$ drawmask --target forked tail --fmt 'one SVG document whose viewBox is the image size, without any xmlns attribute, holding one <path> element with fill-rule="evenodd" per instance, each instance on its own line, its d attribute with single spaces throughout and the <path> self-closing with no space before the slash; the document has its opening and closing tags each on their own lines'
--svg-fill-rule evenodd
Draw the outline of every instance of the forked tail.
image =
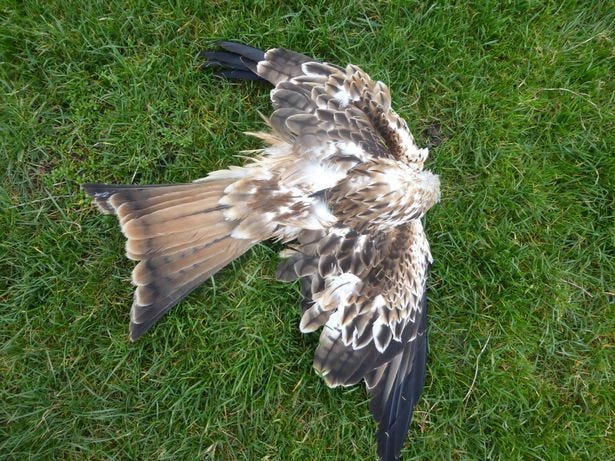
<svg viewBox="0 0 615 461">
<path fill-rule="evenodd" d="M 139 261 L 132 274 L 132 279 L 136 287 L 131 313 L 130 328 L 130 340 L 135 341 L 153 325 L 171 308 L 195 288 L 254 245 L 256 241 L 232 237 L 231 233 L 239 222 L 225 220 L 224 211 L 228 206 L 219 204 L 225 188 L 233 181 L 226 179 L 213 179 L 198 183 L 154 186 L 125 186 L 90 184 L 84 185 L 85 191 L 92 196 L 102 212 L 117 214 L 123 232 L 127 239 L 126 248 L 127 257 Z"/>
</svg>

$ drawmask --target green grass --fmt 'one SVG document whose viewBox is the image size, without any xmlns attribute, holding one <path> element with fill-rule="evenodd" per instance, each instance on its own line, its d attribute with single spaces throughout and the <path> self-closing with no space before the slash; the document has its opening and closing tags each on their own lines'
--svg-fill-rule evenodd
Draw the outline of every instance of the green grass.
<svg viewBox="0 0 615 461">
<path fill-rule="evenodd" d="M 196 53 L 217 38 L 241 40 L 260 47 L 285 46 L 341 65 L 351 61 L 391 86 L 396 107 L 423 144 L 443 138 L 431 151 L 429 167 L 443 178 L 443 200 L 428 216 L 427 227 L 436 261 L 430 282 L 431 317 L 429 374 L 404 453 L 404 459 L 544 459 L 609 459 L 613 454 L 615 287 L 613 59 L 615 18 L 608 2 L 372 2 L 320 1 L 316 2 L 214 1 L 207 2 L 33 1 L 12 1 L 0 5 L 0 457 L 7 459 L 220 459 L 235 460 L 374 459 L 374 428 L 363 387 L 329 390 L 310 368 L 317 337 L 298 332 L 298 286 L 275 282 L 278 245 L 262 245 L 189 296 L 137 344 L 127 341 L 131 262 L 123 257 L 123 240 L 114 217 L 102 217 L 80 189 L 83 182 L 155 183 L 188 181 L 240 160 L 235 154 L 259 143 L 240 133 L 263 128 L 257 111 L 269 113 L 268 91 L 260 85 L 223 82 L 197 70 Z"/>
</svg>

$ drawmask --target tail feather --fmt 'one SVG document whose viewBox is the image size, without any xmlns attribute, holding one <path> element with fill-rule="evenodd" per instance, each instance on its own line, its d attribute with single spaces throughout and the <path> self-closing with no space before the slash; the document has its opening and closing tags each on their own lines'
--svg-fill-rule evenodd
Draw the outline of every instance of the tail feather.
<svg viewBox="0 0 615 461">
<path fill-rule="evenodd" d="M 123 232 L 127 238 L 142 239 L 154 236 L 171 234 L 176 233 L 184 233 L 190 230 L 202 228 L 206 226 L 210 226 L 225 219 L 222 210 L 229 207 L 212 204 L 207 208 L 203 207 L 203 203 L 209 201 L 205 199 L 197 202 L 190 202 L 171 205 L 136 218 L 121 222 Z"/>
<path fill-rule="evenodd" d="M 230 262 L 230 260 L 210 267 L 210 271 L 205 272 L 198 277 L 186 282 L 176 290 L 169 294 L 163 296 L 156 292 L 157 300 L 151 304 L 145 305 L 139 304 L 140 286 L 135 292 L 135 297 L 131 311 L 130 334 L 131 341 L 136 341 L 163 316 L 166 312 L 177 304 L 183 298 Z M 241 255 L 244 252 L 238 252 L 237 257 Z"/>
<path fill-rule="evenodd" d="M 195 275 L 195 268 L 206 266 L 208 261 L 221 256 L 228 250 L 229 243 L 228 236 L 221 239 L 210 241 L 202 240 L 197 244 L 185 249 L 169 255 L 154 256 L 140 262 L 135 268 L 133 274 L 133 282 L 138 286 L 148 286 L 154 284 L 166 286 L 170 289 L 174 287 L 168 283 L 174 281 L 179 281 L 186 278 L 190 275 Z"/>
<path fill-rule="evenodd" d="M 167 255 L 175 253 L 188 248 L 193 248 L 206 238 L 218 239 L 223 237 L 228 234 L 228 223 L 224 222 L 219 222 L 205 229 L 200 229 L 179 233 L 173 233 L 165 235 L 138 239 L 131 239 L 126 242 L 126 255 L 131 259 L 136 260 L 140 260 L 159 255 Z"/>
<path fill-rule="evenodd" d="M 137 287 L 131 313 L 131 340 L 139 338 L 132 333 L 138 328 L 144 331 L 151 326 L 167 311 L 176 304 L 191 291 L 229 263 L 233 259 L 246 251 L 245 247 L 234 245 L 224 242 L 224 246 L 216 250 L 210 257 L 202 256 L 202 260 L 177 271 L 156 277 L 145 285 Z M 143 329 L 144 324 L 147 328 Z M 233 257 L 229 258 L 232 253 Z"/>
<path fill-rule="evenodd" d="M 219 197 L 219 191 L 215 190 L 206 190 L 199 193 L 176 192 L 168 194 L 162 197 L 154 197 L 137 202 L 136 208 L 133 202 L 121 202 L 117 199 L 114 199 L 120 203 L 116 209 L 116 213 L 121 222 L 125 222 L 130 220 L 139 218 L 157 211 L 164 210 L 176 205 L 182 206 L 191 203 L 209 199 L 214 199 Z"/>
<path fill-rule="evenodd" d="M 171 308 L 195 288 L 254 245 L 255 241 L 230 236 L 240 221 L 227 221 L 223 212 L 229 206 L 218 204 L 232 179 L 212 179 L 197 183 L 165 186 L 125 186 L 86 184 L 84 188 L 103 212 L 114 213 L 118 216 L 123 233 L 127 237 L 126 252 L 129 258 L 139 261 L 132 274 L 133 282 L 136 287 L 131 313 L 130 338 L 135 341 L 152 326 Z"/>
</svg>

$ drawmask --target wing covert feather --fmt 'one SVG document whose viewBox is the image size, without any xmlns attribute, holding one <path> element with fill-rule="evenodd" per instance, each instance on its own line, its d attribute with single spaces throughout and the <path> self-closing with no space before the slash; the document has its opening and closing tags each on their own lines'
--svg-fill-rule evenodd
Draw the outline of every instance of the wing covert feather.
<svg viewBox="0 0 615 461">
<path fill-rule="evenodd" d="M 349 386 L 365 380 L 371 400 L 370 408 L 379 425 L 379 452 L 384 459 L 394 459 L 399 455 L 411 418 L 411 414 L 421 392 L 425 375 L 427 306 L 426 299 L 426 279 L 431 260 L 429 249 L 420 221 L 392 229 L 387 233 L 363 234 L 351 229 L 334 229 L 304 236 L 279 267 L 278 276 L 285 280 L 302 279 L 303 309 L 301 331 L 310 332 L 323 327 L 314 359 L 314 366 L 330 386 Z"/>
</svg>

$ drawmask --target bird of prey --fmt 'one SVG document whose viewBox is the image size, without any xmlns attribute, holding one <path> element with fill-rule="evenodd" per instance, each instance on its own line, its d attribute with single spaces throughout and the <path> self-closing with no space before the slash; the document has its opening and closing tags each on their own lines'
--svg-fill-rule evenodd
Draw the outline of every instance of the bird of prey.
<svg viewBox="0 0 615 461">
<path fill-rule="evenodd" d="M 89 184 L 83 186 L 103 212 L 116 214 L 126 239 L 126 257 L 138 261 L 131 277 L 136 289 L 130 317 L 130 340 L 136 340 L 191 291 L 260 241 L 272 239 L 288 243 L 277 275 L 284 281 L 299 280 L 302 293 L 300 331 L 306 333 L 322 328 L 313 366 L 330 387 L 349 386 L 364 380 L 370 399 L 370 409 L 378 424 L 378 454 L 383 461 L 398 459 L 425 379 L 427 346 L 427 316 L 426 285 L 432 258 L 422 222 L 423 215 L 440 199 L 439 177 L 423 168 L 429 151 L 417 147 L 405 121 L 392 109 L 389 89 L 356 66 L 338 67 L 280 47 L 264 51 L 234 42 L 218 42 L 223 51 L 201 52 L 205 67 L 217 67 L 218 75 L 228 79 L 262 80 L 273 85 L 270 95 L 274 110 L 268 121 L 269 130 L 255 135 L 267 145 L 247 164 L 213 172 L 193 183 L 169 185 L 111 185 Z"/>
</svg>

